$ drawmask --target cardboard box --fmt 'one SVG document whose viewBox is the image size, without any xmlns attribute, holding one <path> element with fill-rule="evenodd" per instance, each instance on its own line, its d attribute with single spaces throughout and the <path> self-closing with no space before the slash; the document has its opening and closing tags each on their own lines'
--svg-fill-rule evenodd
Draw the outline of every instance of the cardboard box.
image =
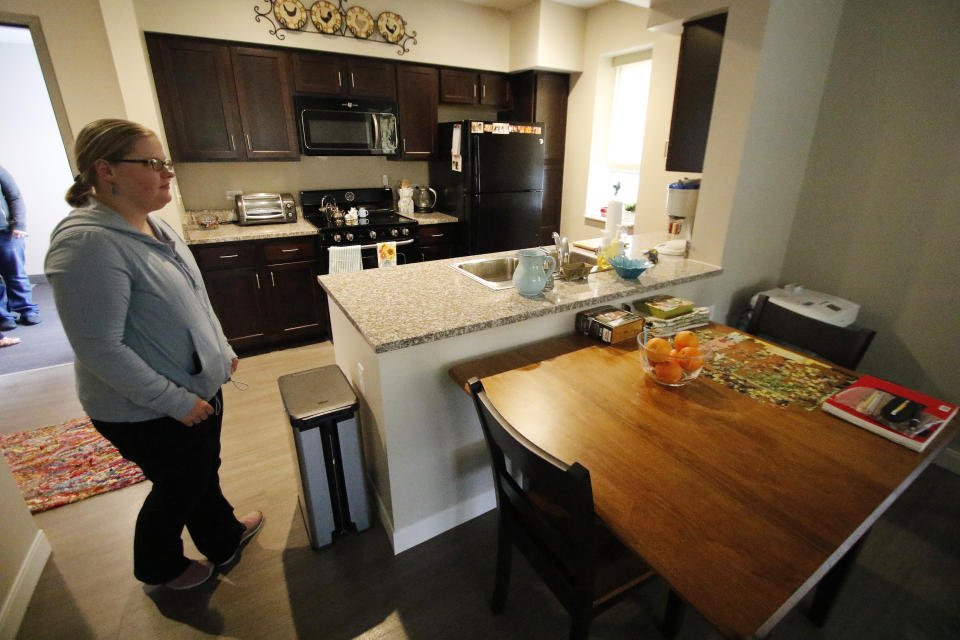
<svg viewBox="0 0 960 640">
<path fill-rule="evenodd" d="M 579 312 L 576 317 L 576 330 L 586 335 L 597 338 L 606 343 L 614 344 L 633 339 L 643 331 L 645 321 L 641 316 L 609 305 L 603 306 Z"/>
</svg>

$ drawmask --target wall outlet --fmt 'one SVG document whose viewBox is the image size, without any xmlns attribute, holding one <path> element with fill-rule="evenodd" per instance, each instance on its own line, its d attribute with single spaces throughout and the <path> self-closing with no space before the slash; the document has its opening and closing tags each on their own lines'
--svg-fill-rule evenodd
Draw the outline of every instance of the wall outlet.
<svg viewBox="0 0 960 640">
<path fill-rule="evenodd" d="M 226 196 L 226 200 L 230 201 L 234 201 L 236 196 L 242 194 L 242 190 L 228 190 L 225 192 Z"/>
</svg>

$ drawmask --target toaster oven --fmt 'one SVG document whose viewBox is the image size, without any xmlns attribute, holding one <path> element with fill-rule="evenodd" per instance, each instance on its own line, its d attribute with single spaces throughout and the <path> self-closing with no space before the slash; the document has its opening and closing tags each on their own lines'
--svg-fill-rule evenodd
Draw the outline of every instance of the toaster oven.
<svg viewBox="0 0 960 640">
<path fill-rule="evenodd" d="M 235 199 L 238 224 L 243 225 L 289 223 L 296 222 L 297 216 L 295 202 L 290 194 L 272 193 L 252 193 L 236 195 Z"/>
</svg>

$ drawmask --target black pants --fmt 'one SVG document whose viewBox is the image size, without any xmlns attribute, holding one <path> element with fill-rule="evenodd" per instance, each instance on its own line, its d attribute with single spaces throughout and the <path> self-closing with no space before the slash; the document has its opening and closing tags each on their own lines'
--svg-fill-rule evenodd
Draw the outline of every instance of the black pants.
<svg viewBox="0 0 960 640">
<path fill-rule="evenodd" d="M 160 584 L 174 579 L 188 567 L 189 561 L 183 554 L 182 529 L 186 526 L 198 550 L 215 564 L 223 562 L 233 554 L 245 529 L 234 516 L 232 507 L 221 491 L 218 472 L 220 465 L 220 439 L 222 411 L 218 410 L 203 422 L 189 427 L 170 417 L 140 422 L 120 423 L 91 420 L 97 430 L 114 445 L 125 458 L 138 464 L 153 486 L 138 515 L 134 541 L 134 576 L 146 584 Z M 222 395 L 220 391 L 210 402 L 218 409 L 222 406 Z"/>
</svg>

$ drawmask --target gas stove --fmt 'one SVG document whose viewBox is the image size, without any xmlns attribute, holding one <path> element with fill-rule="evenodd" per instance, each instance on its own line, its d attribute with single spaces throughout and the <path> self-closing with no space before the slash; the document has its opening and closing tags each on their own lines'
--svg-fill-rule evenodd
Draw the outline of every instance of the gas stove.
<svg viewBox="0 0 960 640">
<path fill-rule="evenodd" d="M 319 229 L 318 237 L 321 247 L 344 246 L 359 244 L 365 249 L 374 248 L 377 242 L 396 241 L 401 246 L 414 244 L 417 236 L 417 221 L 400 215 L 392 210 L 393 194 L 390 188 L 360 188 L 356 189 L 340 189 L 300 191 L 300 200 L 304 218 Z M 367 215 L 358 217 L 356 221 L 348 221 L 342 216 L 352 208 L 356 208 L 361 213 L 365 210 Z"/>
</svg>

